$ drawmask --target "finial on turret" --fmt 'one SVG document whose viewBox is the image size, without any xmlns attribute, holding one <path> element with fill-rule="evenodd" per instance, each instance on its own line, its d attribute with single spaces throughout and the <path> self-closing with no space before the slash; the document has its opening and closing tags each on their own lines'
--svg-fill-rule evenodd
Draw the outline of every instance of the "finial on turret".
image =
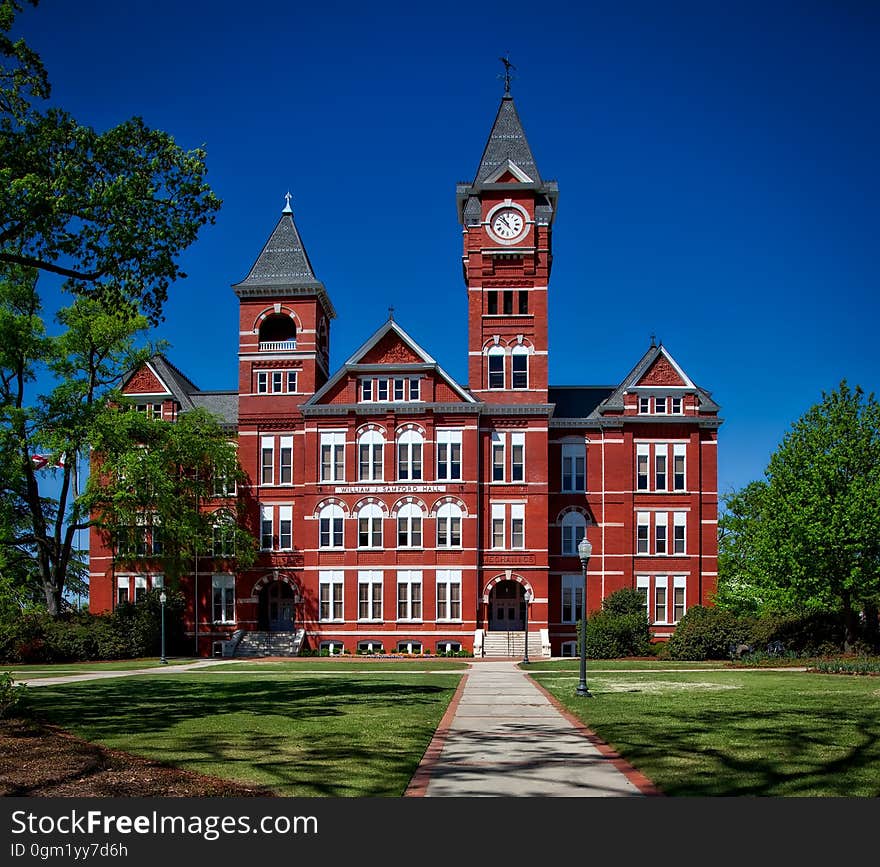
<svg viewBox="0 0 880 867">
<path fill-rule="evenodd" d="M 505 96 L 510 97 L 510 84 L 513 77 L 510 70 L 515 70 L 516 68 L 511 62 L 509 58 L 509 51 L 507 56 L 498 58 L 505 67 L 505 71 L 503 74 L 499 74 L 498 78 L 503 78 L 505 83 Z"/>
<path fill-rule="evenodd" d="M 292 210 L 291 206 L 290 201 L 292 197 L 290 192 L 288 191 L 285 196 L 286 204 L 282 212 L 282 213 L 287 214 L 289 213 L 292 214 Z"/>
<path fill-rule="evenodd" d="M 388 311 L 388 315 L 389 321 L 394 321 L 394 312 L 395 308 L 393 306 L 389 306 Z"/>
<path fill-rule="evenodd" d="M 653 332 L 650 336 L 651 338 L 651 348 L 656 348 L 657 344 L 656 340 L 656 336 Z"/>
</svg>

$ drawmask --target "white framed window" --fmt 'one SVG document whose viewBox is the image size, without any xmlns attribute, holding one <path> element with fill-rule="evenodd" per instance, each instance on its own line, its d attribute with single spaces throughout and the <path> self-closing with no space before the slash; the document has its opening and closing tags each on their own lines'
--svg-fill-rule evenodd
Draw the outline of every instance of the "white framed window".
<svg viewBox="0 0 880 867">
<path fill-rule="evenodd" d="M 646 443 L 639 443 L 637 446 L 637 461 L 636 474 L 637 478 L 636 489 L 639 491 L 647 491 L 649 488 L 649 473 L 650 451 L 650 445 Z"/>
<path fill-rule="evenodd" d="M 117 578 L 116 586 L 117 584 L 116 601 L 117 605 L 128 603 L 129 601 L 130 575 L 119 575 Z"/>
<path fill-rule="evenodd" d="M 494 431 L 491 435 L 491 450 L 492 482 L 503 482 L 505 478 L 505 434 Z"/>
<path fill-rule="evenodd" d="M 383 572 L 379 571 L 359 571 L 358 576 L 358 619 L 362 621 L 382 621 Z"/>
<path fill-rule="evenodd" d="M 668 611 L 667 606 L 668 580 L 668 576 L 656 576 L 654 580 L 654 621 L 657 623 L 667 623 Z"/>
<path fill-rule="evenodd" d="M 343 603 L 344 572 L 340 570 L 319 571 L 319 620 L 324 621 L 340 621 L 344 620 Z"/>
<path fill-rule="evenodd" d="M 384 452 L 385 440 L 381 433 L 375 430 L 371 430 L 363 433 L 358 440 L 358 469 L 360 481 L 381 481 L 384 477 Z"/>
<path fill-rule="evenodd" d="M 668 539 L 668 515 L 664 512 L 654 512 L 655 528 L 655 554 L 660 555 L 664 555 L 668 553 L 667 541 Z"/>
<path fill-rule="evenodd" d="M 577 641 L 566 641 L 561 643 L 560 648 L 561 656 L 567 658 L 573 658 L 577 656 Z"/>
<path fill-rule="evenodd" d="M 258 394 L 263 394 L 268 393 L 269 389 L 268 383 L 269 383 L 269 371 L 258 371 L 256 375 L 257 389 L 256 388 Z"/>
<path fill-rule="evenodd" d="M 420 384 L 421 380 L 417 376 L 409 379 L 409 399 L 412 401 L 421 401 L 420 392 Z"/>
<path fill-rule="evenodd" d="M 372 402 L 373 398 L 373 382 L 372 378 L 368 378 L 361 380 L 361 400 L 364 402 Z"/>
<path fill-rule="evenodd" d="M 291 550 L 293 546 L 292 535 L 292 506 L 288 505 L 283 505 L 279 507 L 279 550 Z"/>
<path fill-rule="evenodd" d="M 677 554 L 686 554 L 686 522 L 687 512 L 673 512 L 673 544 L 672 553 Z"/>
<path fill-rule="evenodd" d="M 279 485 L 292 485 L 293 481 L 292 474 L 292 462 L 293 440 L 293 436 L 281 436 L 279 446 Z"/>
<path fill-rule="evenodd" d="M 523 346 L 516 346 L 511 350 L 512 385 L 512 389 L 517 390 L 521 390 L 528 389 L 528 349 Z"/>
<path fill-rule="evenodd" d="M 147 580 L 146 575 L 136 575 L 134 579 L 134 602 L 137 603 L 145 598 L 147 590 Z"/>
<path fill-rule="evenodd" d="M 573 511 L 567 513 L 563 516 L 561 530 L 561 553 L 566 556 L 577 556 L 578 552 L 577 546 L 584 537 L 586 533 L 586 518 L 579 512 Z"/>
<path fill-rule="evenodd" d="M 403 402 L 405 399 L 405 386 L 406 380 L 402 378 L 395 378 L 393 381 L 393 400 L 396 402 Z"/>
<path fill-rule="evenodd" d="M 271 385 L 271 393 L 282 393 L 285 378 L 283 370 L 273 370 L 270 377 Z"/>
<path fill-rule="evenodd" d="M 380 402 L 387 402 L 389 399 L 389 380 L 386 378 L 381 378 L 376 380 L 376 400 Z"/>
<path fill-rule="evenodd" d="M 164 589 L 165 585 L 164 576 L 163 574 L 155 574 L 151 576 L 151 585 L 153 590 Z"/>
<path fill-rule="evenodd" d="M 636 576 L 636 589 L 642 598 L 643 605 L 645 610 L 646 617 L 650 618 L 649 604 L 650 584 L 650 576 Z"/>
<path fill-rule="evenodd" d="M 384 652 L 384 644 L 379 640 L 369 639 L 367 640 L 359 641 L 357 645 L 357 650 L 359 654 L 380 654 Z"/>
<path fill-rule="evenodd" d="M 668 449 L 667 444 L 655 444 L 655 491 L 667 491 L 667 471 Z"/>
<path fill-rule="evenodd" d="M 422 572 L 418 570 L 406 570 L 397 572 L 397 621 L 422 621 Z"/>
<path fill-rule="evenodd" d="M 422 513 L 420 507 L 414 503 L 407 503 L 398 510 L 397 517 L 397 543 L 399 548 L 422 548 Z"/>
<path fill-rule="evenodd" d="M 288 393 L 297 393 L 297 381 L 298 379 L 296 370 L 288 370 L 286 373 L 287 384 L 286 382 L 286 389 Z"/>
<path fill-rule="evenodd" d="M 686 455 L 687 443 L 675 443 L 673 446 L 673 491 L 682 491 L 686 490 Z"/>
<path fill-rule="evenodd" d="M 384 517 L 381 507 L 374 503 L 363 506 L 358 513 L 358 548 L 383 548 L 383 523 Z"/>
<path fill-rule="evenodd" d="M 423 477 L 422 468 L 423 440 L 421 433 L 415 430 L 409 430 L 402 433 L 397 439 L 397 478 L 401 481 L 421 481 Z"/>
<path fill-rule="evenodd" d="M 637 526 L 636 549 L 636 554 L 649 554 L 650 513 L 645 511 L 641 511 L 637 513 Z"/>
<path fill-rule="evenodd" d="M 345 461 L 344 457 L 345 443 L 345 431 L 325 431 L 320 433 L 320 481 L 325 482 L 339 482 L 345 480 Z"/>
<path fill-rule="evenodd" d="M 673 576 L 673 591 L 672 606 L 673 622 L 678 623 L 683 617 L 687 609 L 686 602 L 686 592 L 687 576 Z"/>
<path fill-rule="evenodd" d="M 327 651 L 330 657 L 344 655 L 345 649 L 342 641 L 327 640 L 325 641 L 321 641 L 319 647 L 320 651 Z"/>
<path fill-rule="evenodd" d="M 212 574 L 213 622 L 218 623 L 235 623 L 235 576 L 228 574 Z"/>
<path fill-rule="evenodd" d="M 639 414 L 650 414 L 650 398 L 647 396 L 640 396 L 639 399 Z"/>
<path fill-rule="evenodd" d="M 583 617 L 583 602 L 584 580 L 582 574 L 568 574 L 561 576 L 562 604 L 561 619 L 563 623 L 576 623 Z"/>
<path fill-rule="evenodd" d="M 488 389 L 493 390 L 505 389 L 505 351 L 503 347 L 497 346 L 492 346 L 488 352 Z"/>
<path fill-rule="evenodd" d="M 337 504 L 327 504 L 319 514 L 319 548 L 344 548 L 344 510 Z"/>
<path fill-rule="evenodd" d="M 511 474 L 510 478 L 511 482 L 525 482 L 525 432 L 511 432 L 510 437 L 511 465 Z"/>
<path fill-rule="evenodd" d="M 655 397 L 654 401 L 655 403 L 655 414 L 666 414 L 667 408 L 667 397 Z"/>
<path fill-rule="evenodd" d="M 582 443 L 562 443 L 562 490 L 566 492 L 585 492 L 585 468 L 586 446 Z"/>
<path fill-rule="evenodd" d="M 438 508 L 436 521 L 437 531 L 437 548 L 461 548 L 462 515 L 462 509 L 455 503 L 445 503 Z"/>
<path fill-rule="evenodd" d="M 525 504 L 520 503 L 518 504 L 511 504 L 511 549 L 525 549 L 525 531 L 524 527 L 525 515 Z"/>
<path fill-rule="evenodd" d="M 436 645 L 436 654 L 451 654 L 460 652 L 462 649 L 461 643 L 456 641 L 439 640 Z"/>
<path fill-rule="evenodd" d="M 275 438 L 272 436 L 263 436 L 261 439 L 261 485 L 274 485 L 274 460 Z"/>
<path fill-rule="evenodd" d="M 436 570 L 436 584 L 437 598 L 436 617 L 437 621 L 461 621 L 461 589 L 462 575 L 461 570 Z"/>
<path fill-rule="evenodd" d="M 214 557 L 227 558 L 234 556 L 235 552 L 234 539 L 234 532 L 235 528 L 233 515 L 228 512 L 220 511 L 214 514 L 214 523 L 212 529 L 212 553 Z"/>
<path fill-rule="evenodd" d="M 491 547 L 494 549 L 501 549 L 505 548 L 505 539 L 506 535 L 505 528 L 506 518 L 505 516 L 506 508 L 504 504 L 493 503 L 491 506 Z"/>
<path fill-rule="evenodd" d="M 273 522 L 273 507 L 270 505 L 260 505 L 260 544 L 261 550 L 271 550 L 273 547 L 274 527 Z"/>
<path fill-rule="evenodd" d="M 461 463 L 462 453 L 462 430 L 441 430 L 436 431 L 437 455 L 437 480 L 449 481 L 462 480 L 462 467 Z"/>
<path fill-rule="evenodd" d="M 422 642 L 411 640 L 404 640 L 397 643 L 397 653 L 414 654 L 421 654 L 423 651 L 423 647 Z"/>
<path fill-rule="evenodd" d="M 678 397 L 671 397 L 670 400 L 671 405 L 670 410 L 671 414 L 682 414 L 682 397 Z"/>
</svg>

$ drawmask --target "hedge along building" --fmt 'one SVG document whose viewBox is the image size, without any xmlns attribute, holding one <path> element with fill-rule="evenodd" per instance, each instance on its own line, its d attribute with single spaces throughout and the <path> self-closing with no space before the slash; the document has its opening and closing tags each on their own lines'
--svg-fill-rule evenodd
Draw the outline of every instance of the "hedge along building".
<svg viewBox="0 0 880 867">
<path fill-rule="evenodd" d="M 549 386 L 548 381 L 548 296 L 558 184 L 541 177 L 509 91 L 503 97 L 473 182 L 456 187 L 464 242 L 463 269 L 468 299 L 468 386 L 461 386 L 391 317 L 331 374 L 328 341 L 335 310 L 307 255 L 288 203 L 247 277 L 233 287 L 240 301 L 238 390 L 204 393 L 161 355 L 130 375 L 123 388 L 143 410 L 170 420 L 196 405 L 212 409 L 238 437 L 239 459 L 248 476 L 246 492 L 261 551 L 254 567 L 235 571 L 219 537 L 212 556 L 201 558 L 181 584 L 188 599 L 187 626 L 201 655 L 217 652 L 233 633 L 276 633 L 275 651 L 294 652 L 303 646 L 348 650 L 470 650 L 490 656 L 521 652 L 527 618 L 530 655 L 573 654 L 585 586 L 576 547 L 586 532 L 594 550 L 588 568 L 587 610 L 596 610 L 607 595 L 626 586 L 642 591 L 655 638 L 668 637 L 688 607 L 708 602 L 717 577 L 717 406 L 661 345 L 652 344 L 618 386 Z M 139 559 L 119 563 L 106 539 L 94 532 L 91 541 L 91 607 L 102 611 L 161 582 L 161 569 L 146 545 Z M 221 495 L 205 507 L 217 512 L 230 503 Z"/>
</svg>

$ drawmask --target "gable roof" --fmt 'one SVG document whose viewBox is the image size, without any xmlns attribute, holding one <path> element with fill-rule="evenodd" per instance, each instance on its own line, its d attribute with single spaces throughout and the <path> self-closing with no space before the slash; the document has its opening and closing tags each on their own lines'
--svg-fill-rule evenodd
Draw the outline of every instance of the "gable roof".
<svg viewBox="0 0 880 867">
<path fill-rule="evenodd" d="M 302 405 L 303 409 L 320 404 L 324 396 L 328 393 L 348 374 L 360 371 L 375 370 L 383 366 L 434 370 L 465 403 L 480 404 L 468 391 L 455 382 L 425 350 L 395 321 L 389 318 L 373 335 L 352 353 L 342 366 L 327 382 L 324 386 Z M 413 355 L 418 360 L 399 363 L 389 362 L 368 362 L 364 359 L 389 335 L 397 338 Z"/>
</svg>

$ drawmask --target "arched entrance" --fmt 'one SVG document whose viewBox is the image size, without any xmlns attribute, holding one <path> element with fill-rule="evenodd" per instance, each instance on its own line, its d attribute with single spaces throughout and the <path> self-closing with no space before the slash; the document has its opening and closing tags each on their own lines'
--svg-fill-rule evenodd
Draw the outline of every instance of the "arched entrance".
<svg viewBox="0 0 880 867">
<path fill-rule="evenodd" d="M 259 627 L 260 631 L 279 632 L 294 631 L 295 613 L 295 596 L 293 588 L 285 581 L 275 580 L 269 582 L 260 590 L 259 599 Z"/>
<path fill-rule="evenodd" d="M 488 619 L 490 631 L 522 631 L 525 627 L 525 611 L 524 588 L 519 582 L 511 580 L 504 580 L 494 585 L 491 589 L 489 595 L 489 604 Z"/>
</svg>

